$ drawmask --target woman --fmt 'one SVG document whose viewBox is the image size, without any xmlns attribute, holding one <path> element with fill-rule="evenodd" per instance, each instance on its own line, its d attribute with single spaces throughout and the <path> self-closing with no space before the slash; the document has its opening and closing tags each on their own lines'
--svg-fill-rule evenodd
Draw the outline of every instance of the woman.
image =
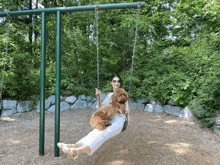
<svg viewBox="0 0 220 165">
<path fill-rule="evenodd" d="M 67 154 L 68 156 L 72 156 L 73 160 L 75 161 L 79 154 L 83 153 L 87 153 L 88 155 L 92 155 L 105 141 L 119 134 L 121 131 L 123 127 L 126 118 L 125 114 L 118 115 L 118 114 L 109 121 L 113 124 L 105 129 L 106 130 L 100 131 L 97 128 L 92 131 L 86 136 L 74 144 L 69 144 L 59 143 L 57 144 L 59 148 L 63 150 L 63 152 Z M 113 91 L 117 88 L 119 88 L 122 83 L 121 79 L 119 75 L 114 75 L 110 80 L 110 84 L 112 85 L 113 89 Z M 104 101 L 103 101 L 101 106 L 105 106 L 111 104 L 111 97 L 114 92 L 113 92 L 112 92 L 107 95 L 107 96 Z M 97 94 L 99 98 L 101 101 L 101 91 L 95 87 L 96 91 L 96 96 Z M 126 113 L 130 114 L 129 113 L 128 102 L 126 102 Z M 96 108 L 100 108 L 98 100 Z"/>
</svg>

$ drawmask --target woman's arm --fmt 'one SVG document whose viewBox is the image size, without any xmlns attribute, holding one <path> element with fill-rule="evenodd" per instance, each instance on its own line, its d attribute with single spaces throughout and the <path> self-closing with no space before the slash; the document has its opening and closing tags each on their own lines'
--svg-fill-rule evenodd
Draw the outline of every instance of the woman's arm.
<svg viewBox="0 0 220 165">
<path fill-rule="evenodd" d="M 101 97 L 101 95 L 97 95 L 99 96 L 96 98 L 98 98 L 96 108 L 97 110 L 100 106 L 99 104 L 100 102 L 102 106 Z M 99 100 L 99 101 L 98 102 L 98 100 Z"/>
<path fill-rule="evenodd" d="M 96 109 L 100 108 L 99 102 L 100 104 L 101 102 L 101 90 L 100 90 L 96 88 L 94 89 L 96 89 L 97 101 Z"/>
</svg>

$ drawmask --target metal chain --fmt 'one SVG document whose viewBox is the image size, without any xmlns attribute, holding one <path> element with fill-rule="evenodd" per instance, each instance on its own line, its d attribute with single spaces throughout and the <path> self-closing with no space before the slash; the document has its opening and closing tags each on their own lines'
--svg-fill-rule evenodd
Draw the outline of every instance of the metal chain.
<svg viewBox="0 0 220 165">
<path fill-rule="evenodd" d="M 99 89 L 99 49 L 98 45 L 99 47 L 98 43 L 99 45 L 98 40 L 98 6 L 97 4 L 95 9 L 96 13 L 96 27 L 97 37 L 96 41 L 97 51 L 97 86 Z"/>
<path fill-rule="evenodd" d="M 132 77 L 133 68 L 134 62 L 135 48 L 136 46 L 137 34 L 139 19 L 140 11 L 141 9 L 140 2 L 138 2 L 137 9 L 138 9 L 137 18 L 136 28 L 135 37 L 133 52 L 132 61 L 131 72 L 130 77 L 130 81 L 129 92 L 128 97 L 130 98 L 131 83 Z M 96 13 L 96 25 L 97 39 L 96 43 L 97 47 L 97 87 L 99 90 L 99 52 L 98 45 L 99 47 L 98 42 L 98 6 L 97 4 L 95 9 Z M 99 107 L 101 105 L 100 101 L 101 101 L 97 95 L 97 99 L 99 103 Z"/>
<path fill-rule="evenodd" d="M 1 91 L 0 95 L 1 101 L 2 104 L 2 94 L 4 79 L 5 67 L 6 63 L 8 50 L 9 38 L 10 24 L 11 18 L 9 14 L 9 12 L 11 11 L 7 10 L 7 13 L 9 20 L 7 32 L 7 39 L 6 46 L 5 57 L 4 62 L 3 75 L 2 80 Z"/>
<path fill-rule="evenodd" d="M 132 62 L 131 71 L 130 78 L 130 82 L 129 91 L 128 98 L 130 101 L 130 96 L 131 84 L 132 76 L 134 61 L 135 50 L 137 37 L 137 33 L 139 18 L 140 11 L 141 9 L 140 2 L 138 2 L 137 7 L 138 11 L 137 16 L 137 20 L 136 27 L 135 38 L 133 51 Z M 122 132 L 127 128 L 128 122 L 130 119 L 130 115 L 126 114 L 126 118 L 123 128 L 121 132 Z"/>
<path fill-rule="evenodd" d="M 130 81 L 129 92 L 128 97 L 130 100 L 130 96 L 131 84 L 132 76 L 134 61 L 135 50 L 137 37 L 137 32 L 138 28 L 139 18 L 141 7 L 140 2 L 138 2 L 137 9 L 138 9 L 137 16 L 137 21 L 136 26 L 135 37 L 133 50 L 132 63 L 130 77 Z"/>
<path fill-rule="evenodd" d="M 97 87 L 99 90 L 99 49 L 98 34 L 99 34 L 98 31 L 99 33 L 98 28 L 98 6 L 97 4 L 95 9 L 96 15 L 95 14 L 96 19 L 96 29 L 97 37 L 96 41 L 97 51 Z M 99 108 L 101 105 L 101 99 L 100 101 L 99 96 L 97 96 L 97 100 L 99 103 Z"/>
</svg>

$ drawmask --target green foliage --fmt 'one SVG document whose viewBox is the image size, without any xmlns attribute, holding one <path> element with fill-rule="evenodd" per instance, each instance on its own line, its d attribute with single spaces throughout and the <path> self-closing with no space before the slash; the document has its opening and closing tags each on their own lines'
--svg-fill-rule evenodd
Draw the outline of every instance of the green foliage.
<svg viewBox="0 0 220 165">
<path fill-rule="evenodd" d="M 30 104 L 32 105 L 36 104 L 39 100 L 39 98 L 35 96 L 32 96 L 30 100 Z"/>
<path fill-rule="evenodd" d="M 215 122 L 213 119 L 209 118 L 203 118 L 199 124 L 201 124 L 203 128 L 207 127 L 208 128 L 212 128 L 214 126 Z"/>
<path fill-rule="evenodd" d="M 205 127 L 212 128 L 215 123 L 215 120 L 214 122 L 213 117 L 215 117 L 215 114 L 213 113 L 213 109 L 211 109 L 206 105 L 205 104 L 203 101 L 196 99 L 195 99 L 191 101 L 191 105 L 189 107 L 192 112 L 197 119 L 199 119 L 199 123 L 203 128 Z"/>
</svg>

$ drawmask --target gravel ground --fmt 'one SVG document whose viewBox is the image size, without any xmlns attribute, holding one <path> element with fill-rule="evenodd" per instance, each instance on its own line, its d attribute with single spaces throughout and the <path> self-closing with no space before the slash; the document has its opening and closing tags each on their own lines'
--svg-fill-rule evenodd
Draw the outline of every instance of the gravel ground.
<svg viewBox="0 0 220 165">
<path fill-rule="evenodd" d="M 83 165 L 165 165 L 220 165 L 220 137 L 212 130 L 202 128 L 195 122 L 191 122 L 181 118 L 171 115 L 155 113 L 145 112 L 141 109 L 136 109 L 131 111 L 131 119 L 126 130 L 115 137 L 111 138 L 106 142 L 91 156 L 82 153 L 75 162 L 70 159 L 62 152 L 60 152 L 60 157 L 54 157 L 54 113 L 50 112 L 46 112 L 45 141 L 45 156 L 39 156 L 39 113 L 34 111 L 10 117 L 4 117 L 0 118 L 0 165 L 68 165 L 72 164 Z M 60 113 L 61 117 L 60 132 L 60 141 L 66 143 L 75 143 L 90 132 L 92 129 L 89 124 L 90 117 L 94 110 L 90 109 L 81 109 L 64 111 Z"/>
</svg>

